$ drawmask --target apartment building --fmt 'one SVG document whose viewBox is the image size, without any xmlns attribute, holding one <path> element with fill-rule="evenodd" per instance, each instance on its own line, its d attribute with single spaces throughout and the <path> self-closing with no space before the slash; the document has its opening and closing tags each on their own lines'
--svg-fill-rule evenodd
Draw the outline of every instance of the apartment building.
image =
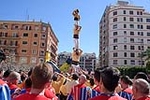
<svg viewBox="0 0 150 100">
<path fill-rule="evenodd" d="M 94 53 L 85 53 L 81 55 L 80 60 L 80 67 L 84 69 L 86 69 L 90 71 L 94 69 L 95 69 L 97 60 L 96 58 L 96 54 Z M 65 61 L 69 58 L 71 58 L 71 53 L 69 52 L 64 51 L 64 52 L 59 53 L 58 56 L 58 66 L 60 66 L 65 62 L 67 62 Z"/>
<path fill-rule="evenodd" d="M 34 64 L 38 63 L 42 61 L 45 61 L 46 57 L 46 53 L 50 55 L 50 58 L 48 58 L 54 62 L 58 61 L 57 60 L 57 58 L 58 42 L 59 42 L 50 24 L 49 23 L 45 23 L 41 21 L 35 22 L 37 21 L 10 21 L 0 20 L 0 48 L 3 48 L 4 51 L 7 56 L 7 58 L 10 58 L 12 63 L 21 64 Z"/>
<path fill-rule="evenodd" d="M 99 49 L 100 57 L 99 55 L 100 65 L 101 66 L 143 66 L 145 65 L 144 58 L 139 57 L 140 54 L 148 48 L 150 48 L 150 13 L 146 12 L 144 8 L 141 6 L 137 6 L 130 4 L 128 3 L 130 2 L 123 1 L 119 1 L 114 5 L 107 6 L 103 14 L 99 24 L 100 33 Z"/>
</svg>

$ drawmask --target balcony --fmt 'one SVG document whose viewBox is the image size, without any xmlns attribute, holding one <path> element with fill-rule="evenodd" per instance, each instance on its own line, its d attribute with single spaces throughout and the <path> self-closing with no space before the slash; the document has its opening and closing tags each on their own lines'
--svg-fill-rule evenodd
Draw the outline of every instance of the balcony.
<svg viewBox="0 0 150 100">
<path fill-rule="evenodd" d="M 17 35 L 15 36 L 0 36 L 1 39 L 19 39 L 21 38 Z"/>
</svg>

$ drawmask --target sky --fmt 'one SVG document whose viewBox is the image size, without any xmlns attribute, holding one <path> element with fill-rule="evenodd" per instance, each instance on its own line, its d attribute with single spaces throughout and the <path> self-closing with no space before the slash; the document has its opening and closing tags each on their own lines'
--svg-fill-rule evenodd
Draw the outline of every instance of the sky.
<svg viewBox="0 0 150 100">
<path fill-rule="evenodd" d="M 74 47 L 73 35 L 74 19 L 73 21 L 72 11 L 75 9 L 79 9 L 81 18 L 80 20 L 80 24 L 82 27 L 79 38 L 79 46 L 83 51 L 83 53 L 96 53 L 97 58 L 99 54 L 99 23 L 105 9 L 107 5 L 114 4 L 116 4 L 117 0 L 1 0 L 0 13 L 0 20 L 10 20 L 23 21 L 32 20 L 39 21 L 41 20 L 46 23 L 50 23 L 54 32 L 57 37 L 59 41 L 58 46 L 58 53 L 65 51 L 70 52 L 72 52 L 72 48 Z M 150 12 L 150 0 L 125 0 L 130 2 L 131 4 L 139 6 L 143 6 L 146 10 L 146 11 Z"/>
</svg>

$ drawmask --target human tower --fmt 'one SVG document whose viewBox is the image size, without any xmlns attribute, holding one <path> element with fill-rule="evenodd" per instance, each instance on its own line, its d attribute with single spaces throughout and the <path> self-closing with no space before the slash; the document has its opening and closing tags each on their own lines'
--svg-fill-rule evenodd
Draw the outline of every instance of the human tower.
<svg viewBox="0 0 150 100">
<path fill-rule="evenodd" d="M 72 66 L 75 70 L 76 72 L 79 67 L 80 57 L 82 53 L 82 51 L 79 47 L 79 34 L 82 27 L 79 25 L 80 18 L 79 11 L 80 10 L 76 9 L 72 12 L 72 14 L 74 18 L 74 24 L 73 33 L 74 45 L 72 55 Z"/>
</svg>

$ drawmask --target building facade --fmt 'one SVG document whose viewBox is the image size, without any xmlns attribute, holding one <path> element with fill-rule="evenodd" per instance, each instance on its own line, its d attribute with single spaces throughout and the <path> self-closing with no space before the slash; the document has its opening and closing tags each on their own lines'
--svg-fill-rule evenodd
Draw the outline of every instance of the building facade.
<svg viewBox="0 0 150 100">
<path fill-rule="evenodd" d="M 4 51 L 8 58 L 10 58 L 12 63 L 23 64 L 36 64 L 47 59 L 46 57 L 46 53 L 50 55 L 50 58 L 48 58 L 54 62 L 57 62 L 57 58 L 58 42 L 59 42 L 50 24 L 49 23 L 45 23 L 41 21 L 37 22 L 33 21 L 6 21 L 0 20 L 0 47 L 3 48 Z"/>
<path fill-rule="evenodd" d="M 85 53 L 81 55 L 80 60 L 80 67 L 84 69 L 86 69 L 90 71 L 95 69 L 97 60 L 96 58 L 96 54 L 94 53 Z M 71 53 L 69 52 L 62 52 L 58 54 L 58 66 L 60 66 L 65 62 L 67 62 L 65 61 L 69 58 L 71 58 Z"/>
<path fill-rule="evenodd" d="M 118 1 L 117 4 L 113 5 L 107 6 L 103 14 L 99 24 L 100 33 L 99 50 L 100 55 L 99 57 L 100 62 L 100 66 L 143 66 L 145 65 L 144 60 L 144 58 L 139 57 L 140 54 L 148 48 L 150 48 L 150 13 L 146 12 L 144 8 L 140 6 L 138 6 L 132 5 L 125 1 Z"/>
</svg>

